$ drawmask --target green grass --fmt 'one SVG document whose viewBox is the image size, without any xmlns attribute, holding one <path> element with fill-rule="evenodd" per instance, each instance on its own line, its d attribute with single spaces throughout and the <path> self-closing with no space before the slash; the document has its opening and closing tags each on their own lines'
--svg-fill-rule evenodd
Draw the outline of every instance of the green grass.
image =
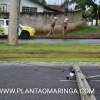
<svg viewBox="0 0 100 100">
<path fill-rule="evenodd" d="M 100 33 L 100 26 L 94 27 L 93 26 L 91 27 L 87 26 L 83 24 L 79 26 L 77 28 L 71 32 L 66 33 L 66 34 L 73 35 L 85 36 L 89 35 L 87 36 L 92 35 L 99 33 Z"/>
<path fill-rule="evenodd" d="M 70 44 L 64 43 L 66 44 L 20 44 L 16 46 L 10 46 L 6 44 L 0 44 L 0 61 L 15 61 L 13 62 L 17 61 L 28 62 L 32 62 L 36 61 L 36 62 L 40 61 L 53 62 L 71 62 L 69 61 L 74 62 L 74 61 L 81 62 L 79 61 L 84 62 L 84 61 L 87 62 L 99 62 L 100 60 L 100 45 L 88 45 L 74 44 Z"/>
</svg>

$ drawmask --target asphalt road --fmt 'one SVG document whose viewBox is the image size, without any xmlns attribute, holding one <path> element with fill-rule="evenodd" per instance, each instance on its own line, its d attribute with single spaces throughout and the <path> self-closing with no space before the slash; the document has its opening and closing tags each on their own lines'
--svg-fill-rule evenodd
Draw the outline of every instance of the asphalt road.
<svg viewBox="0 0 100 100">
<path fill-rule="evenodd" d="M 55 68 L 40 66 L 42 67 L 36 66 L 25 65 L 27 66 L 23 65 L 8 65 L 10 66 L 1 65 L 0 68 L 0 88 L 19 88 L 23 89 L 28 88 L 76 88 L 76 82 L 74 81 L 63 82 L 60 80 L 65 80 L 66 78 L 67 72 L 68 74 L 68 69 L 59 68 Z M 72 100 L 81 100 L 79 99 L 80 97 L 76 94 L 71 95 L 69 94 L 63 94 L 65 95 L 58 94 L 42 95 L 44 94 L 34 95 L 35 94 L 29 95 L 25 94 L 25 95 L 20 94 L 16 95 L 12 95 L 8 94 L 9 95 L 5 94 L 7 95 L 0 95 L 0 100 L 67 100 L 65 99 Z"/>
<path fill-rule="evenodd" d="M 66 80 L 66 76 L 68 75 L 69 71 L 69 67 L 67 67 L 67 68 L 63 66 L 61 67 L 56 66 L 54 67 L 38 65 L 16 65 L 12 64 L 14 65 L 0 65 L 0 88 L 15 88 L 13 89 L 21 88 L 19 89 L 34 88 L 68 88 L 77 89 L 77 85 L 75 80 L 69 81 L 70 80 Z M 16 94 L 1 94 L 0 92 L 0 100 L 80 100 L 80 96 L 77 94 L 76 93 L 72 94 L 68 93 L 70 94 L 30 94 L 32 95 L 26 94 L 20 94 L 22 93 Z M 98 67 L 82 67 L 82 69 L 83 73 L 87 76 L 91 76 L 100 74 L 100 68 Z M 100 100 L 100 83 L 99 78 L 97 79 L 89 80 L 90 85 L 97 90 L 94 91 L 97 98 L 97 100 Z"/>
</svg>

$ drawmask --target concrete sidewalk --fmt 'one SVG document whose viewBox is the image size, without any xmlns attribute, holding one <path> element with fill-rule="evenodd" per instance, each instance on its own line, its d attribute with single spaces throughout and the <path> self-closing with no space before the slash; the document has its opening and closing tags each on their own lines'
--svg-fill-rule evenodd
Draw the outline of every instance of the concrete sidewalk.
<svg viewBox="0 0 100 100">
<path fill-rule="evenodd" d="M 30 39 L 32 40 L 19 40 L 19 43 L 23 44 L 26 43 L 30 43 L 28 44 L 32 43 L 36 43 L 49 44 L 66 44 L 64 43 L 69 44 L 90 44 L 99 45 L 100 43 L 100 39 L 32 39 L 34 40 Z M 2 39 L 1 38 L 0 43 L 4 43 L 8 41 L 6 39 Z"/>
</svg>

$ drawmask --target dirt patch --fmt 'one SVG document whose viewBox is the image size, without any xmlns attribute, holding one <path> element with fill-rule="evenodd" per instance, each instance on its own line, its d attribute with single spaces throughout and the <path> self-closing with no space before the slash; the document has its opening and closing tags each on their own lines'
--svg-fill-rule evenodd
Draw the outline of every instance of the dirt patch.
<svg viewBox="0 0 100 100">
<path fill-rule="evenodd" d="M 35 27 L 36 31 L 36 36 L 41 35 L 47 35 L 49 33 L 50 29 L 50 25 L 45 25 L 41 27 Z M 68 32 L 72 32 L 72 31 L 76 30 L 76 27 L 84 23 L 82 22 L 78 22 L 76 23 L 69 23 L 68 26 Z M 56 25 L 55 30 L 55 35 L 58 35 L 60 33 L 61 34 L 63 30 L 63 25 Z"/>
</svg>

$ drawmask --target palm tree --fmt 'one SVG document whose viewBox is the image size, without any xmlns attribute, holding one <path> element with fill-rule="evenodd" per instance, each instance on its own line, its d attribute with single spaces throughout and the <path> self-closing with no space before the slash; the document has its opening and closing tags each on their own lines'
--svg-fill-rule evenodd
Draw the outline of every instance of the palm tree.
<svg viewBox="0 0 100 100">
<path fill-rule="evenodd" d="M 38 0 L 38 2 L 42 4 L 46 4 L 46 1 L 44 0 Z"/>
<path fill-rule="evenodd" d="M 64 10 L 66 16 L 68 12 L 69 3 L 69 0 L 65 0 L 64 3 Z"/>
</svg>

